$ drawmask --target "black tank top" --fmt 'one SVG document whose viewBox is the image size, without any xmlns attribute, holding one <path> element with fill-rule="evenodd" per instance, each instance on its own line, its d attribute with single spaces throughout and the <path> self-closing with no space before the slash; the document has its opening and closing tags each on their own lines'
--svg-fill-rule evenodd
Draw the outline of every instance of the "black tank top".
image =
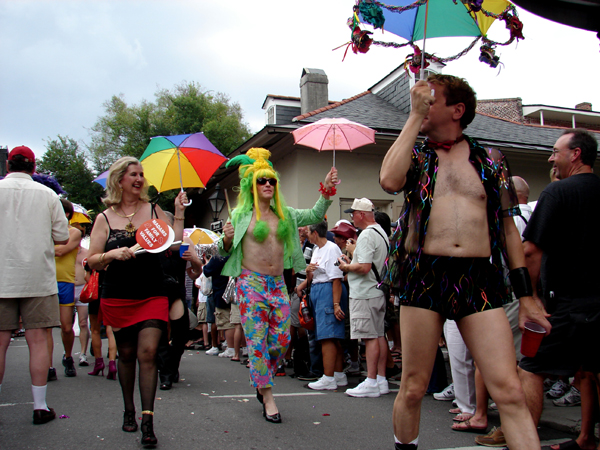
<svg viewBox="0 0 600 450">
<path fill-rule="evenodd" d="M 113 260 L 105 272 L 102 287 L 102 298 L 144 299 L 146 298 L 165 295 L 163 288 L 163 272 L 158 254 L 142 253 L 131 259 L 126 261 Z M 109 229 L 109 235 L 105 247 L 105 252 L 118 248 L 130 247 L 136 244 L 136 237 L 128 237 L 126 231 L 121 229 L 112 229 L 106 215 L 102 213 L 106 219 Z"/>
</svg>

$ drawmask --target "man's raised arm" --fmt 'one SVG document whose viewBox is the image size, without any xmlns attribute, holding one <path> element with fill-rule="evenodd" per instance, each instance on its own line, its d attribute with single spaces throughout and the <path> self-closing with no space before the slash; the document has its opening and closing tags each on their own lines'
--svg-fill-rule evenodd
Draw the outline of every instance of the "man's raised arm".
<svg viewBox="0 0 600 450">
<path fill-rule="evenodd" d="M 413 148 L 419 132 L 422 123 L 435 99 L 431 94 L 431 89 L 426 81 L 418 81 L 411 90 L 411 101 L 412 107 L 410 115 L 399 136 L 388 151 L 383 161 L 380 173 L 380 184 L 383 189 L 388 192 L 398 192 L 404 187 L 406 180 L 406 176 L 410 167 Z"/>
</svg>

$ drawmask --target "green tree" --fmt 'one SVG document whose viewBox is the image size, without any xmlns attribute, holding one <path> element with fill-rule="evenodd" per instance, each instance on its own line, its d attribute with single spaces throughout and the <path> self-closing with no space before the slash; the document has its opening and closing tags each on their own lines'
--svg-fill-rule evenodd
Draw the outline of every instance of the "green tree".
<svg viewBox="0 0 600 450">
<path fill-rule="evenodd" d="M 53 176 L 67 193 L 67 198 L 72 202 L 77 203 L 97 213 L 102 209 L 100 199 L 103 194 L 103 188 L 92 180 L 96 177 L 88 165 L 88 159 L 85 151 L 81 149 L 76 141 L 70 138 L 58 135 L 56 139 L 46 141 L 46 152 L 37 164 L 37 172 Z"/>
<path fill-rule="evenodd" d="M 156 93 L 154 102 L 143 101 L 138 105 L 127 105 L 123 95 L 113 97 L 104 104 L 106 114 L 100 117 L 92 128 L 92 142 L 90 147 L 93 157 L 95 169 L 99 172 L 106 170 L 117 158 L 128 155 L 140 158 L 152 137 L 194 133 L 202 131 L 219 150 L 226 155 L 234 150 L 251 136 L 250 130 L 243 120 L 243 114 L 239 104 L 231 102 L 228 96 L 221 93 L 213 94 L 202 89 L 200 85 L 194 82 L 184 82 L 170 90 L 163 89 Z"/>
</svg>

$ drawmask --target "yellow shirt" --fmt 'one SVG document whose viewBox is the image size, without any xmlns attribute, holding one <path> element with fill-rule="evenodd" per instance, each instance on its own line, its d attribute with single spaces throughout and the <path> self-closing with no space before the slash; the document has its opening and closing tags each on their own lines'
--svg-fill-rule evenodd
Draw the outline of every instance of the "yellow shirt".
<svg viewBox="0 0 600 450">
<path fill-rule="evenodd" d="M 79 249 L 75 248 L 70 252 L 60 257 L 55 257 L 57 282 L 75 283 L 75 265 L 77 254 Z"/>
</svg>

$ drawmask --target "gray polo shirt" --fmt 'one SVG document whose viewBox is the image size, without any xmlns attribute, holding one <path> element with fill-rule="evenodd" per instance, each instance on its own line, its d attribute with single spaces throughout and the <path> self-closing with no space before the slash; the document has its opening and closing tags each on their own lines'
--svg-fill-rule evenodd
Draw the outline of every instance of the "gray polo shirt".
<svg viewBox="0 0 600 450">
<path fill-rule="evenodd" d="M 352 263 L 369 263 L 374 264 L 381 276 L 383 272 L 384 264 L 387 254 L 389 241 L 384 231 L 378 223 L 374 225 L 369 225 L 366 229 L 362 231 L 358 238 L 355 251 L 353 255 Z M 366 299 L 378 297 L 383 293 L 376 287 L 377 281 L 374 273 L 372 269 L 366 274 L 359 274 L 352 272 L 348 273 L 348 280 L 350 288 L 350 297 L 354 299 Z"/>
</svg>

